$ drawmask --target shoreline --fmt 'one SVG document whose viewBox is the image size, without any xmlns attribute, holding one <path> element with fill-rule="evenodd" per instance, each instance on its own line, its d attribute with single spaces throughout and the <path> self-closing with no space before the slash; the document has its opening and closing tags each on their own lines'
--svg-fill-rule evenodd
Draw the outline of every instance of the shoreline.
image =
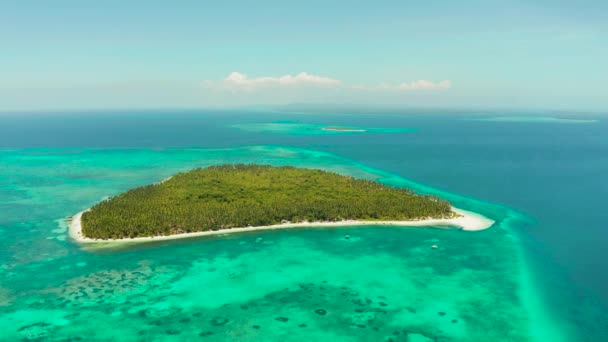
<svg viewBox="0 0 608 342">
<path fill-rule="evenodd" d="M 90 209 L 82 211 L 72 217 L 68 224 L 69 228 L 69 235 L 70 239 L 80 244 L 113 243 L 124 243 L 147 242 L 173 240 L 205 236 L 232 234 L 238 233 L 268 230 L 273 230 L 295 228 L 323 228 L 365 226 L 367 225 L 374 226 L 428 227 L 437 226 L 449 228 L 451 226 L 456 226 L 463 230 L 472 231 L 477 231 L 486 229 L 493 225 L 495 221 L 476 213 L 452 207 L 452 211 L 460 216 L 454 218 L 444 219 L 431 219 L 403 221 L 370 221 L 350 220 L 335 222 L 310 222 L 286 223 L 264 226 L 230 228 L 211 231 L 206 231 L 145 237 L 113 239 L 94 239 L 83 236 L 82 232 L 81 217 L 83 213 Z"/>
</svg>

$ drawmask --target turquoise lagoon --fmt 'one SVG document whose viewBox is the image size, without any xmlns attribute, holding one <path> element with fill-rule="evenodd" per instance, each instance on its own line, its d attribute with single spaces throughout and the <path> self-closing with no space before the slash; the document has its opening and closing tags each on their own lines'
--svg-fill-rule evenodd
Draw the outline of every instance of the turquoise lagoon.
<svg viewBox="0 0 608 342">
<path fill-rule="evenodd" d="M 2 204 L 12 207 L 8 219 L 13 242 L 3 252 L 0 329 L 8 340 L 64 339 L 177 340 L 191 339 L 220 340 L 371 340 L 480 341 L 496 340 L 525 341 L 555 333 L 534 298 L 511 226 L 525 223 L 528 218 L 508 208 L 443 192 L 329 153 L 285 147 L 258 146 L 230 149 L 120 150 L 74 149 L 35 149 L 3 151 L 4 176 Z M 462 208 L 477 211 L 498 221 L 493 228 L 479 233 L 456 230 L 375 227 L 263 232 L 140 246 L 108 246 L 100 250 L 71 246 L 66 239 L 66 224 L 62 219 L 104 198 L 138 185 L 150 183 L 187 169 L 215 164 L 240 162 L 320 168 L 442 196 Z"/>
<path fill-rule="evenodd" d="M 462 116 L 302 116 L 293 119 L 315 125 L 366 127 L 412 127 L 412 132 L 341 135 L 270 134 L 233 129 L 238 123 L 277 122 L 278 113 L 252 118 L 250 114 L 200 113 L 167 113 L 20 115 L 1 118 L 0 165 L 0 340 L 70 341 L 183 341 L 187 340 L 304 341 L 603 341 L 607 321 L 600 297 L 591 290 L 603 287 L 601 266 L 590 279 L 575 272 L 596 261 L 595 254 L 568 253 L 569 260 L 561 258 L 559 246 L 571 247 L 583 238 L 586 245 L 601 246 L 601 211 L 591 210 L 578 235 L 566 234 L 583 208 L 599 203 L 588 190 L 583 194 L 593 201 L 581 204 L 580 187 L 590 187 L 602 195 L 602 184 L 590 181 L 604 169 L 604 125 L 539 125 L 522 123 L 465 121 Z M 329 170 L 441 196 L 459 207 L 496 219 L 494 227 L 478 232 L 433 228 L 365 227 L 256 232 L 135 245 L 111 244 L 97 248 L 77 246 L 67 239 L 66 218 L 105 198 L 139 185 L 156 182 L 180 171 L 210 165 L 233 162 L 299 166 Z M 572 186 L 564 182 L 557 197 L 551 190 L 554 182 L 570 176 L 578 158 L 584 158 L 591 173 Z M 566 140 L 561 151 L 553 150 L 552 133 Z M 573 166 L 569 168 L 555 168 L 555 161 Z M 516 165 L 527 165 L 523 174 Z M 532 177 L 536 188 L 525 182 Z M 570 209 L 558 206 L 565 201 Z M 565 277 L 560 266 L 569 271 Z"/>
<path fill-rule="evenodd" d="M 483 118 L 476 118 L 471 120 L 491 122 L 533 123 L 561 124 L 582 124 L 595 123 L 599 121 L 595 119 L 589 119 L 556 117 L 534 116 L 529 116 L 521 115 L 519 116 L 503 116 Z"/>
<path fill-rule="evenodd" d="M 279 122 L 237 124 L 230 126 L 236 129 L 253 132 L 264 133 L 270 133 L 292 135 L 333 135 L 356 134 L 392 133 L 404 133 L 413 131 L 413 129 L 403 128 L 382 128 L 372 127 L 350 126 L 342 126 L 344 125 L 335 126 L 324 124 L 312 124 L 299 122 L 285 121 L 277 121 Z"/>
</svg>

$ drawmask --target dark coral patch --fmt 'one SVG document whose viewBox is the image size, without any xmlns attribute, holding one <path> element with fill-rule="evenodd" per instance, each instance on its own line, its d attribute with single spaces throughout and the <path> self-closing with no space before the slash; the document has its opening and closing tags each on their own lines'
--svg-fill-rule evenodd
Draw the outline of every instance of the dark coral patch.
<svg viewBox="0 0 608 342">
<path fill-rule="evenodd" d="M 180 334 L 180 331 L 176 329 L 168 329 L 167 331 L 166 329 L 166 334 L 171 335 L 176 335 Z"/>
</svg>

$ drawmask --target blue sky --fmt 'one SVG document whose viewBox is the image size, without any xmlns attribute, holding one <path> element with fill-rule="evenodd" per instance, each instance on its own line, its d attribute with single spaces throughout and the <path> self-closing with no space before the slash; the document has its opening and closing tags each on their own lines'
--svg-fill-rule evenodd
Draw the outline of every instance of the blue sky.
<svg viewBox="0 0 608 342">
<path fill-rule="evenodd" d="M 608 1 L 315 1 L 127 1 L 7 0 L 0 2 L 0 110 L 27 109 L 204 107 L 298 102 L 390 105 L 608 110 Z"/>
</svg>

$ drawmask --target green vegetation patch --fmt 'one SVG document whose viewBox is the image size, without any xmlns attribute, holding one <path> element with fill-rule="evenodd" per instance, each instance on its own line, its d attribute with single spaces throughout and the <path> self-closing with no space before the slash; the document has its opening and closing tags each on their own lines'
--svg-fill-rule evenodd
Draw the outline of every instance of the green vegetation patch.
<svg viewBox="0 0 608 342">
<path fill-rule="evenodd" d="M 82 215 L 83 235 L 90 238 L 112 239 L 166 235 L 254 226 L 264 226 L 287 222 L 361 220 L 409 220 L 427 218 L 445 218 L 453 216 L 450 203 L 433 196 L 419 195 L 408 189 L 390 187 L 374 181 L 359 179 L 325 171 L 290 167 L 239 164 L 208 167 L 178 174 L 164 182 L 136 188 L 97 204 Z"/>
</svg>

